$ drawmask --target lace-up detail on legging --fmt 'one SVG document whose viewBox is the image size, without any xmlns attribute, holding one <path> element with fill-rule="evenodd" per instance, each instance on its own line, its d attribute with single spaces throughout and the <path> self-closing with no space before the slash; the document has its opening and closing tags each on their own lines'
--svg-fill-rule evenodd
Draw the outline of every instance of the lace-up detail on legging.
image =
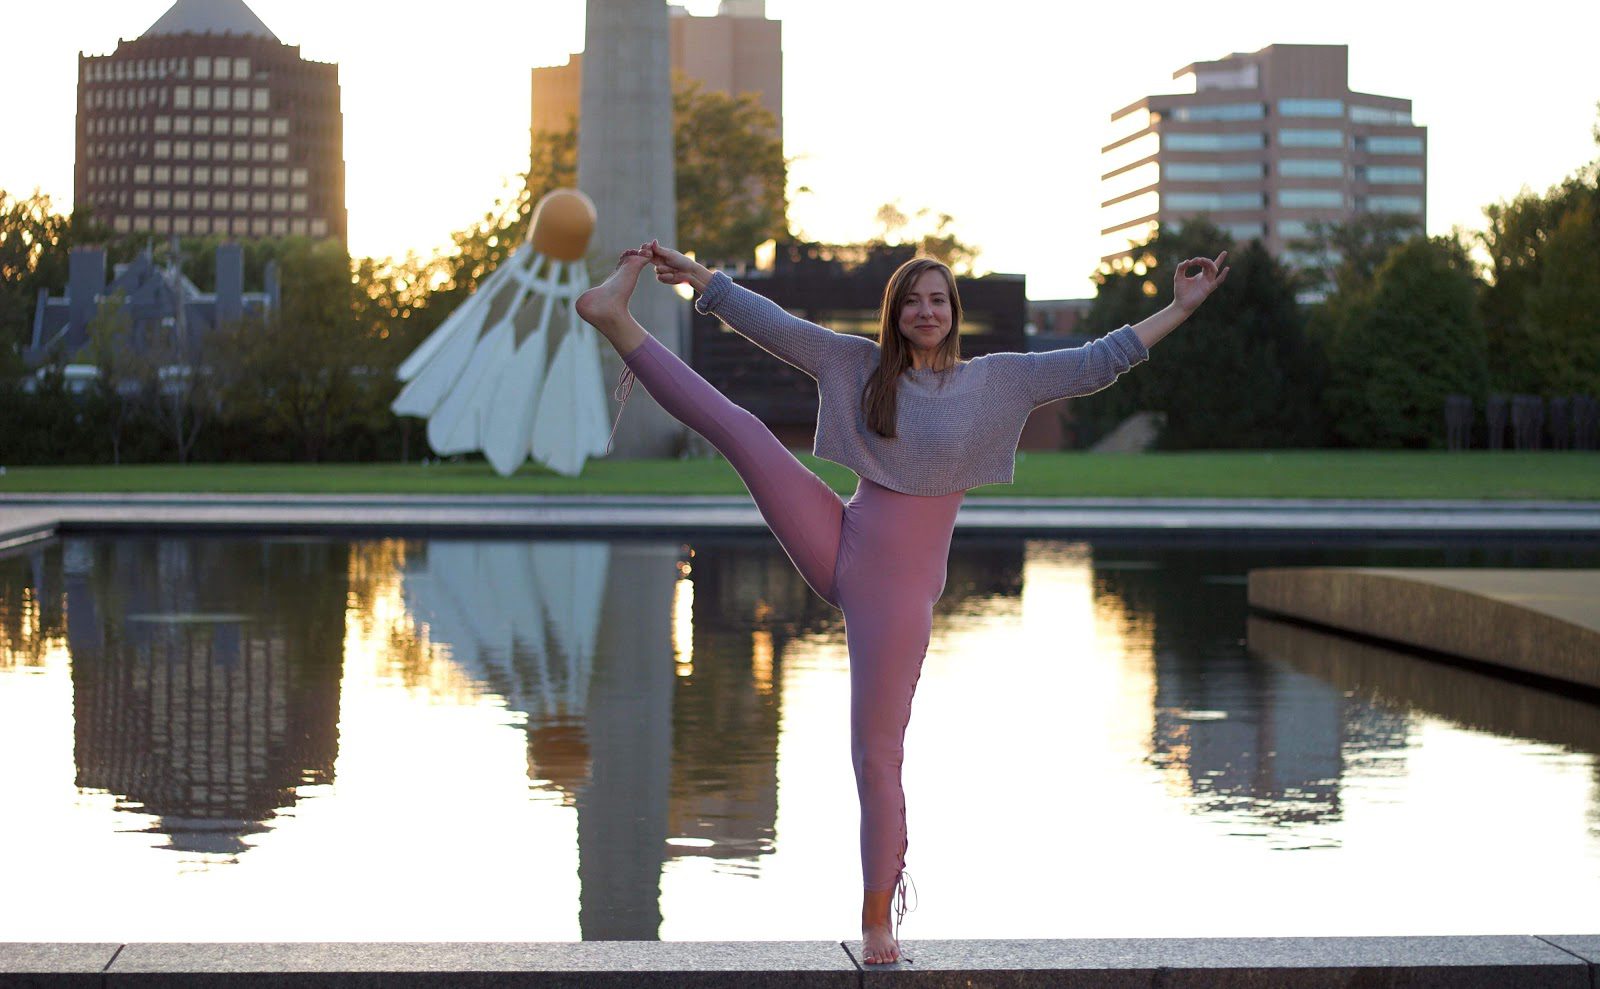
<svg viewBox="0 0 1600 989">
<path fill-rule="evenodd" d="M 636 378 L 633 369 L 625 365 L 621 374 L 613 396 L 620 404 L 608 441 L 606 451 L 608 455 L 612 450 L 615 435 Z"/>
</svg>

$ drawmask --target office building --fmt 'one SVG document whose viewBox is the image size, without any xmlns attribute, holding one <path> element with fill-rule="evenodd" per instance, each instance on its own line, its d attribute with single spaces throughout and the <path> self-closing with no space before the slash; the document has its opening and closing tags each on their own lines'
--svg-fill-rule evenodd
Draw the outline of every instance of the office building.
<svg viewBox="0 0 1600 989">
<path fill-rule="evenodd" d="M 298 47 L 281 43 L 242 0 L 179 0 L 141 36 L 120 42 L 111 55 L 79 55 L 74 203 L 90 207 L 118 233 L 249 238 L 300 236 L 346 240 L 347 222 L 338 65 L 303 60 Z"/>
<path fill-rule="evenodd" d="M 669 6 L 669 58 L 672 69 L 700 83 L 705 89 L 730 95 L 753 94 L 778 122 L 778 137 L 782 135 L 782 76 L 781 21 L 767 19 L 764 0 L 723 0 L 716 16 L 698 17 L 677 6 Z M 562 133 L 578 119 L 581 96 L 581 54 L 573 54 L 565 65 L 533 69 L 530 134 L 535 140 L 541 132 Z"/>
<path fill-rule="evenodd" d="M 1291 263 L 1303 261 L 1291 248 L 1313 221 L 1344 221 L 1363 213 L 1399 214 L 1413 219 L 1419 231 L 1426 226 L 1426 128 L 1413 124 L 1411 100 L 1352 91 L 1348 84 L 1348 47 L 1343 45 L 1272 45 L 1258 51 L 1185 66 L 1173 78 L 1192 82 L 1193 92 L 1147 96 L 1111 114 L 1112 132 L 1102 150 L 1102 261 L 1109 271 L 1136 263 L 1129 245 L 1144 243 L 1156 228 L 1204 214 L 1239 242 L 1260 238 L 1272 252 Z"/>
</svg>

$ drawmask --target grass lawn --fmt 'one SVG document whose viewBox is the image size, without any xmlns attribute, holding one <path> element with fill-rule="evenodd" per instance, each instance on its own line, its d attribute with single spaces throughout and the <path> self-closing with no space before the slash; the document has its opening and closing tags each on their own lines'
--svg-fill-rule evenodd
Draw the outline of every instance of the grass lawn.
<svg viewBox="0 0 1600 989">
<path fill-rule="evenodd" d="M 1015 483 L 974 489 L 974 496 L 1107 497 L 1506 499 L 1600 500 L 1600 452 L 1434 452 L 1254 451 L 1138 454 L 1030 453 L 1019 454 Z M 719 460 L 592 461 L 579 478 L 566 478 L 529 465 L 510 479 L 499 478 L 483 461 L 434 465 L 364 464 L 229 464 L 11 468 L 0 477 L 0 493 L 88 492 L 340 493 L 434 494 L 741 494 L 745 490 L 727 462 Z M 800 458 L 841 494 L 854 490 L 854 474 L 805 454 Z"/>
</svg>

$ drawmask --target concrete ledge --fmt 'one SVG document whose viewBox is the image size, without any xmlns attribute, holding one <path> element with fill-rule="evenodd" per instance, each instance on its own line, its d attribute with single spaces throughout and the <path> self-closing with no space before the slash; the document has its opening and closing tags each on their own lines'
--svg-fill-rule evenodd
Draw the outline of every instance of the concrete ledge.
<svg viewBox="0 0 1600 989">
<path fill-rule="evenodd" d="M 1248 601 L 1251 607 L 1321 625 L 1588 688 L 1600 690 L 1600 570 L 1486 570 L 1337 568 L 1266 568 L 1249 572 Z"/>
<path fill-rule="evenodd" d="M 1165 989 L 1268 989 L 1323 989 L 1364 986 L 1428 989 L 1514 986 L 1529 989 L 1594 989 L 1600 964 L 1600 935 L 1512 935 L 1445 937 L 1258 938 L 905 941 L 905 960 L 892 966 L 861 966 L 859 942 L 595 942 L 513 943 L 0 944 L 0 987 L 81 985 L 211 987 L 254 986 L 417 986 L 605 987 L 864 987 L 868 986 Z"/>
</svg>

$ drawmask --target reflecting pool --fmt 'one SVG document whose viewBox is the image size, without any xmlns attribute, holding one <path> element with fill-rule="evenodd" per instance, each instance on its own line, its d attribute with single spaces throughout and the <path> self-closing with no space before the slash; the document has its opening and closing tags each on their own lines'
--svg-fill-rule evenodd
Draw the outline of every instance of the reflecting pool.
<svg viewBox="0 0 1600 989">
<path fill-rule="evenodd" d="M 8 941 L 834 939 L 855 937 L 860 872 L 848 733 L 848 662 L 841 616 L 809 591 L 771 538 L 468 541 L 167 537 L 65 539 L 0 559 L 0 870 L 0 930 Z M 1253 566 L 1600 567 L 1598 543 L 1304 543 L 1033 539 L 957 537 L 907 738 L 908 864 L 921 900 L 904 927 L 906 938 L 1543 933 L 1600 930 L 1600 706 L 1250 615 L 1243 576 Z"/>
</svg>

